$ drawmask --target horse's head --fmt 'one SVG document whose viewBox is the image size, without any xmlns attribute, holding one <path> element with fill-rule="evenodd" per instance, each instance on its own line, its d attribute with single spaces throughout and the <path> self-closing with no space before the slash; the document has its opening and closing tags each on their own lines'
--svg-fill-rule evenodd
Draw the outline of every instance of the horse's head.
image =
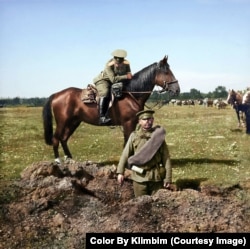
<svg viewBox="0 0 250 249">
<path fill-rule="evenodd" d="M 168 58 L 166 55 L 162 60 L 158 62 L 157 67 L 156 75 L 155 80 L 155 84 L 163 88 L 162 92 L 163 91 L 167 91 L 171 94 L 169 95 L 179 95 L 180 91 L 180 87 L 178 81 L 175 77 L 169 66 L 168 62 Z"/>
<path fill-rule="evenodd" d="M 234 101 L 235 97 L 235 93 L 233 89 L 232 90 L 230 89 L 228 90 L 227 103 L 232 105 Z"/>
<path fill-rule="evenodd" d="M 242 98 L 241 94 L 240 94 L 232 89 L 228 91 L 227 103 L 230 104 L 235 107 L 237 105 L 242 103 Z"/>
</svg>

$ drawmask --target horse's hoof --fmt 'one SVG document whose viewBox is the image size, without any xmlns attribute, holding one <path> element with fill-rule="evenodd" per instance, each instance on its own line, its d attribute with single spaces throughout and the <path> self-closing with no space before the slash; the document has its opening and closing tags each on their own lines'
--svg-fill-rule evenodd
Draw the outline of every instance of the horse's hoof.
<svg viewBox="0 0 250 249">
<path fill-rule="evenodd" d="M 55 161 L 57 164 L 61 164 L 61 162 L 59 158 L 56 158 Z"/>
</svg>

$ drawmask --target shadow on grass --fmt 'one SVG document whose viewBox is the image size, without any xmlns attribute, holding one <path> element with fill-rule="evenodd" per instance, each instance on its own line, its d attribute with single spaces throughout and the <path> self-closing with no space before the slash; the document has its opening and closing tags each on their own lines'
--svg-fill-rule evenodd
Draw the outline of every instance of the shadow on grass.
<svg viewBox="0 0 250 249">
<path fill-rule="evenodd" d="M 177 159 L 171 159 L 171 160 L 173 167 L 182 167 L 187 165 L 188 164 L 212 164 L 214 163 L 219 164 L 223 164 L 232 166 L 239 162 L 238 160 L 233 160 L 219 159 L 201 158 L 179 158 Z"/>
<path fill-rule="evenodd" d="M 195 164 L 203 166 L 201 165 L 203 164 L 220 164 L 232 166 L 239 162 L 240 161 L 234 160 L 219 159 L 199 158 L 201 159 L 193 158 L 181 158 L 179 159 L 171 159 L 172 165 L 174 169 L 174 167 L 176 168 L 183 167 L 190 164 Z M 208 178 L 197 178 L 191 179 L 187 178 L 183 178 L 181 179 L 177 179 L 175 183 L 176 185 L 176 190 L 191 189 L 197 190 L 200 191 L 200 184 L 203 180 L 204 181 L 208 180 Z"/>
<path fill-rule="evenodd" d="M 231 132 L 242 132 L 242 129 L 238 128 L 234 129 L 230 129 Z"/>
<path fill-rule="evenodd" d="M 220 164 L 232 166 L 239 162 L 238 160 L 215 159 L 205 158 L 198 158 L 200 159 L 194 158 L 183 158 L 175 159 L 171 159 L 173 169 L 174 168 L 181 167 L 192 164 L 202 165 L 203 164 Z M 195 190 L 200 191 L 200 186 L 201 182 L 206 181 L 209 179 L 207 178 L 180 178 L 182 179 L 177 179 L 174 184 L 176 185 L 176 190 L 190 189 L 194 189 Z M 117 166 L 119 162 L 114 160 L 115 161 L 105 161 L 98 165 L 101 167 L 107 165 L 115 165 Z"/>
<path fill-rule="evenodd" d="M 98 165 L 98 167 L 103 167 L 109 165 L 113 165 L 117 166 L 119 162 L 120 161 L 114 160 L 115 161 L 106 160 L 108 161 L 96 162 Z"/>
<path fill-rule="evenodd" d="M 171 158 L 172 166 L 175 167 L 183 167 L 189 164 L 212 164 L 214 163 L 219 164 L 223 164 L 227 165 L 232 166 L 239 162 L 238 160 L 233 160 L 219 159 L 201 158 L 179 158 L 177 159 Z M 98 163 L 99 167 L 102 167 L 108 165 L 113 165 L 117 166 L 119 162 L 120 161 L 114 160 L 115 161 L 110 161 L 106 160 L 108 161 L 103 161 Z"/>
<path fill-rule="evenodd" d="M 176 187 L 176 190 L 191 189 L 197 190 L 200 191 L 200 186 L 201 182 L 208 180 L 208 178 L 199 178 L 191 179 L 187 178 L 183 178 L 181 179 L 177 179 L 175 183 Z"/>
</svg>

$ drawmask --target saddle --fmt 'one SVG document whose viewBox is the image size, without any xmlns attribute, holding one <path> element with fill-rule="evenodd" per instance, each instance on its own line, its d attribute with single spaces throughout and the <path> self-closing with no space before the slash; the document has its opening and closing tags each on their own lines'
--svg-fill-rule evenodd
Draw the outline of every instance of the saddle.
<svg viewBox="0 0 250 249">
<path fill-rule="evenodd" d="M 99 96 L 97 88 L 93 85 L 92 84 L 88 84 L 87 88 L 82 90 L 81 99 L 85 104 L 98 103 L 99 103 Z M 122 82 L 118 82 L 118 83 L 113 84 L 111 88 L 110 105 L 111 107 L 115 98 L 120 99 L 122 96 L 122 90 L 123 86 Z"/>
<path fill-rule="evenodd" d="M 81 99 L 85 104 L 98 103 L 98 92 L 95 86 L 91 84 L 88 84 L 86 89 L 84 89 L 82 90 Z"/>
</svg>

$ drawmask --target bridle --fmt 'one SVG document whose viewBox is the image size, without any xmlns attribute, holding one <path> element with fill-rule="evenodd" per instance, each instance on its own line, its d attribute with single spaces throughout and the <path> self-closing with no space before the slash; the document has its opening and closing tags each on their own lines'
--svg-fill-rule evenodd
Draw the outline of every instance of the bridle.
<svg viewBox="0 0 250 249">
<path fill-rule="evenodd" d="M 162 93 L 168 91 L 168 86 L 172 84 L 174 84 L 178 82 L 178 80 L 173 80 L 175 81 L 168 82 L 164 80 L 163 83 L 162 87 L 161 85 L 162 89 L 158 92 Z M 167 73 L 168 69 L 165 65 L 164 68 L 165 66 L 164 70 L 160 65 L 160 63 L 158 63 L 157 66 L 157 71 L 161 71 L 165 73 Z"/>
<path fill-rule="evenodd" d="M 163 81 L 162 91 L 161 89 L 159 92 L 162 93 L 166 91 L 168 91 L 168 86 L 170 85 L 178 82 L 178 80 L 176 80 L 169 82 Z"/>
</svg>

